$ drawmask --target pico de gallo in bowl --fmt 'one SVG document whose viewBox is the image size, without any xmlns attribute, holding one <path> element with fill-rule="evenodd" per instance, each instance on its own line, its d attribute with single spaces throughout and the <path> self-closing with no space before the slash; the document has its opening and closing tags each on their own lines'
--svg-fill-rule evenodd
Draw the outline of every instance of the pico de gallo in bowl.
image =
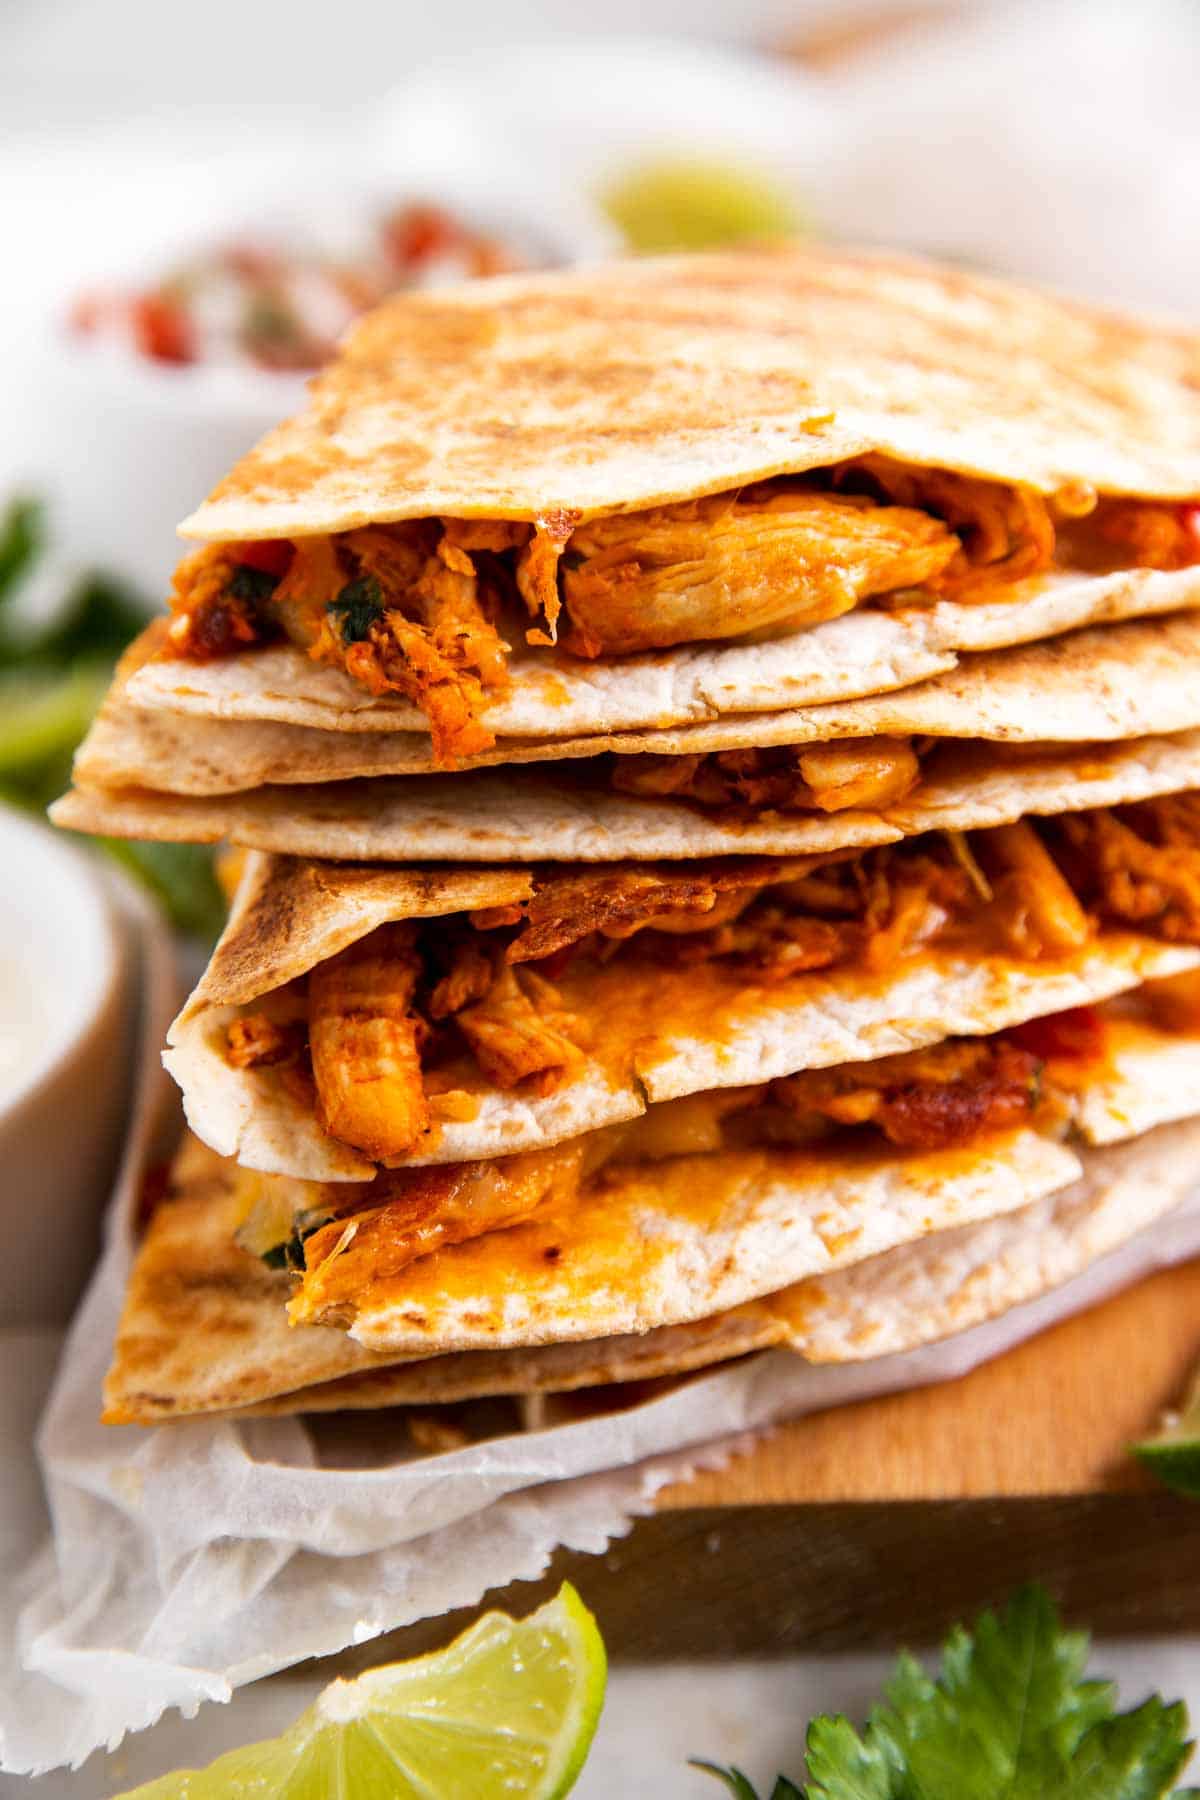
<svg viewBox="0 0 1200 1800">
<path fill-rule="evenodd" d="M 69 324 L 76 335 L 122 345 L 151 364 L 236 366 L 293 375 L 311 372 L 328 359 L 351 320 L 394 292 L 531 267 L 544 267 L 563 259 L 525 232 L 482 227 L 459 210 L 424 200 L 412 200 L 378 211 L 356 245 L 335 251 L 264 232 L 235 236 L 189 258 L 142 285 L 82 291 L 70 309 Z"/>
</svg>

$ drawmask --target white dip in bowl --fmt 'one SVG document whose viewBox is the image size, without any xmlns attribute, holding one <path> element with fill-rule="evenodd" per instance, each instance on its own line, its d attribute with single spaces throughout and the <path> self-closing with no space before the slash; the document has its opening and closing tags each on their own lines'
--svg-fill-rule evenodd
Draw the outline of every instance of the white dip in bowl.
<svg viewBox="0 0 1200 1800">
<path fill-rule="evenodd" d="M 131 993 L 126 945 L 99 868 L 82 852 L 33 820 L 0 805 L 0 1206 L 3 1210 L 3 1255 L 0 1259 L 0 1326 L 66 1321 L 97 1255 L 100 1219 L 120 1145 L 130 1065 Z"/>
</svg>

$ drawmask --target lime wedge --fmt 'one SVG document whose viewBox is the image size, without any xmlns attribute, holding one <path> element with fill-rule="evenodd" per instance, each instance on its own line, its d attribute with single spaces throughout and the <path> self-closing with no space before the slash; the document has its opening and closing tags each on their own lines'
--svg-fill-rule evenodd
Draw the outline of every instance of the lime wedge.
<svg viewBox="0 0 1200 1800">
<path fill-rule="evenodd" d="M 600 196 L 604 209 L 623 234 L 630 249 L 647 253 L 702 250 L 750 239 L 768 240 L 797 235 L 803 228 L 803 220 L 788 194 L 767 176 L 728 164 L 673 160 L 643 164 L 615 180 Z"/>
<path fill-rule="evenodd" d="M 1196 1368 L 1182 1411 L 1165 1413 L 1159 1434 L 1132 1446 L 1134 1454 L 1168 1486 L 1189 1496 L 1200 1497 L 1200 1368 Z"/>
<path fill-rule="evenodd" d="M 606 1670 L 605 1649 L 594 1619 L 568 1583 L 555 1598 L 525 1620 L 489 1612 L 444 1650 L 412 1661 L 378 1667 L 351 1681 L 334 1681 L 285 1734 L 226 1754 L 201 1771 L 179 1771 L 133 1790 L 120 1800 L 230 1800 L 271 1795 L 283 1800 L 452 1800 L 550 1800 L 569 1793 L 584 1762 L 603 1706 Z"/>
</svg>

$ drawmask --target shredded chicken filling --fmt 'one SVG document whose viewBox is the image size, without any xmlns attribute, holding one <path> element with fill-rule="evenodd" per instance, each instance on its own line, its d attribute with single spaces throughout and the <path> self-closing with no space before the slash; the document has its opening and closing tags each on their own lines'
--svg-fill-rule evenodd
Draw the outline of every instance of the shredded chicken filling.
<svg viewBox="0 0 1200 1800">
<path fill-rule="evenodd" d="M 1068 816 L 1054 823 L 1054 836 L 1085 904 L 1107 921 L 1147 930 L 1170 941 L 1200 942 L 1200 793 L 1192 792 L 1152 799 L 1116 808 Z"/>
<path fill-rule="evenodd" d="M 632 980 L 657 969 L 686 974 L 691 996 L 703 1009 L 708 967 L 720 971 L 720 992 L 780 985 L 808 971 L 843 967 L 884 974 L 934 942 L 1052 962 L 1072 957 L 1088 946 L 1098 918 L 1169 940 L 1200 942 L 1200 794 L 1064 817 L 1038 826 L 1026 821 L 969 835 L 931 837 L 861 853 L 790 859 L 720 860 L 712 864 L 598 868 L 546 875 L 528 901 L 455 918 L 384 926 L 326 962 L 288 992 L 292 1011 L 278 1018 L 270 1005 L 245 1010 L 229 1027 L 227 1055 L 237 1068 L 269 1070 L 310 1102 L 329 1133 L 381 1163 L 401 1159 L 448 1120 L 473 1118 L 486 1088 L 546 1096 L 574 1078 L 610 1023 L 592 997 L 613 964 L 628 968 Z"/>
<path fill-rule="evenodd" d="M 922 779 L 919 753 L 908 739 L 877 738 L 796 746 L 767 747 L 684 755 L 639 754 L 614 756 L 610 780 L 614 790 L 644 798 L 684 800 L 707 811 L 760 814 L 771 812 L 874 810 L 894 804 L 912 792 Z"/>
<path fill-rule="evenodd" d="M 516 637 L 578 657 L 617 656 L 691 642 L 776 635 L 828 620 L 865 602 L 927 603 L 935 597 L 1000 598 L 1055 562 L 1059 524 L 1067 522 L 1062 542 L 1082 562 L 1177 568 L 1200 559 L 1196 507 L 1102 500 L 1086 488 L 1048 501 L 1033 490 L 867 456 L 828 470 L 671 505 L 588 520 L 561 509 L 533 522 L 433 519 L 370 526 L 339 535 L 205 547 L 182 561 L 175 578 L 167 653 L 198 659 L 226 656 L 282 633 L 320 662 L 342 668 L 371 694 L 402 694 L 426 713 L 437 760 L 446 767 L 493 746 L 486 706 L 507 687 L 510 646 Z"/>
<path fill-rule="evenodd" d="M 920 1152 L 967 1146 L 1028 1125 L 1057 1135 L 1069 1128 L 1074 1101 L 1108 1051 L 1105 1013 L 1086 1006 L 983 1039 L 953 1038 L 933 1047 L 830 1071 L 812 1071 L 753 1088 L 694 1096 L 657 1106 L 643 1119 L 593 1132 L 549 1149 L 491 1161 L 381 1174 L 372 1181 L 351 1186 L 245 1174 L 240 1242 L 271 1265 L 304 1275 L 303 1312 L 330 1316 L 355 1290 L 365 1267 L 373 1280 L 387 1280 L 424 1255 L 521 1222 L 538 1212 L 580 1199 L 605 1170 L 686 1156 L 757 1147 L 800 1148 L 847 1131 L 874 1130 L 899 1149 Z"/>
</svg>

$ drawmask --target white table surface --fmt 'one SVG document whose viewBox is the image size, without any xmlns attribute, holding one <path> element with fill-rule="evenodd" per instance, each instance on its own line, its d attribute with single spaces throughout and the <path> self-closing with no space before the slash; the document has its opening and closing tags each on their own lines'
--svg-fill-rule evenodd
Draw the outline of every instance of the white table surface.
<svg viewBox="0 0 1200 1800">
<path fill-rule="evenodd" d="M 877 1696 L 891 1659 L 879 1654 L 830 1657 L 791 1657 L 778 1662 L 618 1668 L 610 1678 L 608 1699 L 593 1752 L 575 1793 L 579 1800 L 719 1800 L 721 1788 L 686 1765 L 689 1756 L 736 1761 L 762 1786 L 781 1770 L 799 1776 L 805 1724 L 815 1711 L 843 1710 L 860 1720 Z M 283 1730 L 314 1695 L 320 1683 L 280 1677 L 239 1692 L 228 1706 L 209 1706 L 193 1721 L 166 1720 L 149 1732 L 130 1739 L 112 1756 L 94 1757 L 79 1774 L 50 1774 L 35 1782 L 0 1775 L 0 1794 L 7 1800 L 100 1800 L 173 1767 L 203 1764 L 230 1747 Z M 1200 1718 L 1200 1657 L 1196 1643 L 1136 1641 L 1097 1646 L 1094 1669 L 1119 1680 L 1123 1705 L 1132 1705 L 1153 1690 L 1188 1699 L 1194 1718 Z"/>
</svg>

